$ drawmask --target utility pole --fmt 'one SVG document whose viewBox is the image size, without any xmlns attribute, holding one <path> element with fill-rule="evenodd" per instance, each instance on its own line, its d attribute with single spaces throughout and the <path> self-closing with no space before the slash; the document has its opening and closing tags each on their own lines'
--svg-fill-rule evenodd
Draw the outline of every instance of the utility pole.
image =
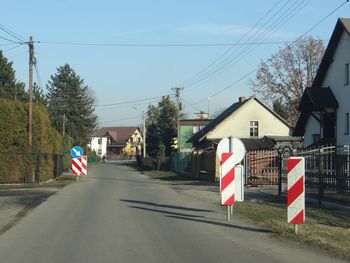
<svg viewBox="0 0 350 263">
<path fill-rule="evenodd" d="M 145 159 L 146 155 L 146 115 L 144 111 L 143 112 L 143 156 Z"/>
<path fill-rule="evenodd" d="M 62 137 L 66 136 L 65 135 L 65 128 L 66 116 L 64 112 L 63 116 L 62 125 Z"/>
<path fill-rule="evenodd" d="M 180 141 L 181 143 L 180 134 L 180 91 L 184 89 L 183 88 L 177 87 L 171 89 L 174 90 L 175 90 L 176 101 L 177 111 L 177 144 L 178 152 L 180 152 Z"/>
<path fill-rule="evenodd" d="M 28 44 L 29 50 L 29 123 L 28 127 L 29 127 L 28 133 L 29 137 L 29 152 L 32 153 L 32 120 L 33 100 L 33 74 L 34 54 L 34 49 L 33 38 L 34 37 L 30 36 Z"/>
</svg>

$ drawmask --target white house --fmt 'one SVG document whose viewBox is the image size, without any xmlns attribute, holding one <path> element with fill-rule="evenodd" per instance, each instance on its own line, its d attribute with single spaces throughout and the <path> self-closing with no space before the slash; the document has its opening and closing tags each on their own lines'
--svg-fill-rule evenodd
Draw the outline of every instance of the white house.
<svg viewBox="0 0 350 263">
<path fill-rule="evenodd" d="M 214 119 L 200 131 L 197 133 L 189 140 L 193 142 L 195 147 L 210 147 L 209 144 L 216 142 L 225 137 L 234 137 L 244 139 L 253 139 L 262 141 L 262 137 L 270 136 L 276 139 L 278 136 L 286 138 L 290 136 L 293 131 L 291 126 L 281 117 L 256 97 L 252 97 L 247 99 L 240 97 L 238 102 L 234 103 L 216 118 Z"/>
<path fill-rule="evenodd" d="M 325 144 L 331 143 L 337 145 L 350 145 L 349 117 L 350 109 L 350 80 L 349 75 L 350 51 L 350 19 L 346 19 L 340 18 L 337 22 L 313 83 L 311 87 L 305 89 L 299 108 L 301 113 L 294 131 L 294 136 L 304 136 L 304 146 L 308 146 L 314 143 Z"/>
<path fill-rule="evenodd" d="M 106 156 L 107 150 L 107 137 L 103 137 L 97 136 L 91 138 L 90 149 L 96 152 L 97 156 L 101 157 Z"/>
</svg>

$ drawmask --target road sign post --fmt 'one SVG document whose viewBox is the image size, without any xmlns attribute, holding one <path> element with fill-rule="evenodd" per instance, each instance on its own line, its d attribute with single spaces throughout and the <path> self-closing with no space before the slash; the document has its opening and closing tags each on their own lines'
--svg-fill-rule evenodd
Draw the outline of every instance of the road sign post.
<svg viewBox="0 0 350 263">
<path fill-rule="evenodd" d="M 245 149 L 244 145 L 242 141 L 236 138 L 230 137 L 226 137 L 228 138 L 223 138 L 219 143 L 217 149 L 217 155 L 221 163 L 222 163 L 223 152 L 224 153 L 233 153 L 233 157 L 234 166 L 233 164 L 234 170 L 234 174 L 235 172 L 235 165 L 239 163 L 244 159 L 245 153 Z M 231 205 L 232 206 L 227 206 L 227 209 L 228 221 L 230 221 L 230 214 L 233 214 L 233 206 Z M 242 196 L 243 195 L 244 187 L 244 180 L 242 177 L 242 180 L 239 180 L 241 185 L 239 187 L 239 191 L 243 193 L 239 194 Z M 224 173 L 220 164 L 220 194 L 222 191 L 222 177 Z M 239 172 L 240 177 L 244 176 L 243 169 L 239 168 L 240 169 L 236 171 Z M 243 198 L 239 198 L 242 199 L 243 202 Z"/>
<path fill-rule="evenodd" d="M 298 224 L 304 224 L 305 220 L 305 161 L 303 157 L 291 157 L 288 161 L 287 165 L 288 167 L 288 182 L 287 180 L 288 190 L 287 203 L 288 207 L 287 211 L 288 219 L 288 223 L 294 224 L 294 230 L 296 235 L 298 231 Z"/>
<path fill-rule="evenodd" d="M 79 158 L 83 156 L 83 149 L 79 146 L 74 146 L 71 150 L 71 154 L 72 158 Z"/>
</svg>

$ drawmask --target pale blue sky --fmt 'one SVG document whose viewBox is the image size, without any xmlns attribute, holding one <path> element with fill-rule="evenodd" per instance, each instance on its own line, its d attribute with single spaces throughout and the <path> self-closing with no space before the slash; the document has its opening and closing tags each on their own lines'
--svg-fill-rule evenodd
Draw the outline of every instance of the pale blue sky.
<svg viewBox="0 0 350 263">
<path fill-rule="evenodd" d="M 32 35 L 34 39 L 42 42 L 34 44 L 41 81 L 44 86 L 57 67 L 67 63 L 77 72 L 94 91 L 97 105 L 132 101 L 172 94 L 171 87 L 183 86 L 184 111 L 191 117 L 193 112 L 209 109 L 207 98 L 235 82 L 257 67 L 261 59 L 266 59 L 276 52 L 282 44 L 261 45 L 255 47 L 246 56 L 233 57 L 248 51 L 246 46 L 193 46 L 149 47 L 91 46 L 50 44 L 44 42 L 73 42 L 140 45 L 147 44 L 224 44 L 235 43 L 246 34 L 242 42 L 276 42 L 293 41 L 317 23 L 345 1 L 341 0 L 273 0 L 265 1 L 251 0 L 193 1 L 189 0 L 165 1 L 110 1 L 26 0 L 2 2 L 1 24 L 27 39 Z M 141 123 L 141 114 L 152 100 L 108 107 L 97 107 L 96 112 L 99 118 L 100 126 L 136 125 Z M 237 100 L 239 96 L 251 96 L 252 92 L 247 84 L 248 77 L 217 95 L 210 98 L 210 112 L 214 113 L 227 107 Z M 0 46 L 8 58 L 13 61 L 18 80 L 28 83 L 28 56 L 27 47 L 23 46 L 6 51 L 10 46 Z M 338 17 L 350 17 L 350 5 L 348 2 L 309 34 L 328 41 Z M 221 59 L 226 59 L 220 65 L 208 68 L 210 71 L 195 78 L 196 74 L 205 69 L 230 48 L 232 49 Z M 253 31 L 252 27 L 270 10 L 271 10 Z M 5 32 L 0 31 L 0 36 L 10 38 Z M 271 26 L 275 25 L 274 31 L 270 33 Z M 0 44 L 6 44 L 6 40 L 0 40 Z M 187 104 L 197 103 L 194 107 Z"/>
</svg>

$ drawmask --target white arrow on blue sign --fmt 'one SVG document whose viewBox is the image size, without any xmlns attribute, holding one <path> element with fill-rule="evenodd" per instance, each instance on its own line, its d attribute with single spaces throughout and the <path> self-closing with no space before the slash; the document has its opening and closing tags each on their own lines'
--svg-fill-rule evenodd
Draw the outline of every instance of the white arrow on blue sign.
<svg viewBox="0 0 350 263">
<path fill-rule="evenodd" d="M 78 146 L 74 146 L 71 150 L 71 156 L 74 158 L 80 158 L 83 154 L 83 150 L 82 148 Z"/>
</svg>

